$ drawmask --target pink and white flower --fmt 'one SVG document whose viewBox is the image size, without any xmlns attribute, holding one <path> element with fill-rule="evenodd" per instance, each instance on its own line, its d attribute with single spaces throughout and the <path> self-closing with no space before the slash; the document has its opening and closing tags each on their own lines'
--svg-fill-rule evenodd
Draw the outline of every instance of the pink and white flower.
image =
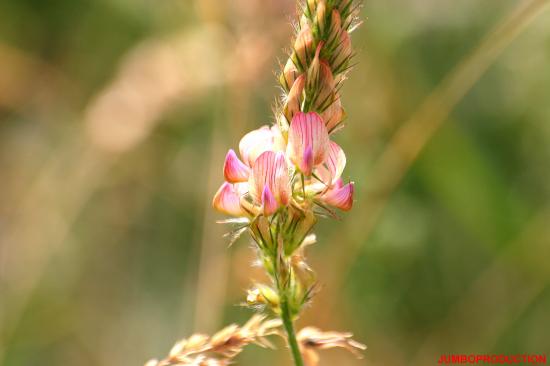
<svg viewBox="0 0 550 366">
<path fill-rule="evenodd" d="M 240 202 L 242 196 L 248 189 L 247 184 L 240 183 L 236 184 L 232 184 L 227 182 L 224 182 L 215 195 L 213 199 L 212 206 L 220 212 L 233 216 L 239 217 L 246 216 L 246 213 L 243 209 Z"/>
<path fill-rule="evenodd" d="M 241 140 L 239 144 L 239 151 L 244 163 L 249 167 L 253 166 L 256 159 L 265 151 L 283 151 L 285 144 L 283 138 L 278 126 L 274 124 L 271 128 L 267 126 L 263 126 L 246 134 Z"/>
<path fill-rule="evenodd" d="M 330 206 L 335 207 L 344 211 L 350 211 L 353 205 L 354 181 L 344 185 L 342 180 L 340 177 L 336 182 L 331 188 L 320 196 L 320 201 Z"/>
<path fill-rule="evenodd" d="M 272 214 L 279 208 L 288 205 L 291 195 L 288 168 L 284 154 L 281 152 L 266 151 L 257 158 L 252 169 L 252 173 L 248 180 L 250 194 L 256 203 L 262 207 L 264 215 L 268 216 Z"/>
<path fill-rule="evenodd" d="M 290 161 L 306 176 L 311 176 L 313 168 L 323 163 L 328 153 L 329 141 L 328 131 L 322 119 L 317 113 L 313 112 L 304 113 L 300 112 L 293 117 L 290 127 L 288 135 L 287 155 Z"/>
</svg>

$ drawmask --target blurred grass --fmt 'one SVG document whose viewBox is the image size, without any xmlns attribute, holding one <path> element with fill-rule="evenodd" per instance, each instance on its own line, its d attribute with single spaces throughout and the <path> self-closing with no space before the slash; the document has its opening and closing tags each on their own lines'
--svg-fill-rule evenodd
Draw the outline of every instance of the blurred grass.
<svg viewBox="0 0 550 366">
<path fill-rule="evenodd" d="M 0 169 L 4 172 L 0 203 L 0 364 L 12 366 L 33 364 L 134 365 L 165 352 L 175 340 L 194 331 L 212 331 L 223 324 L 248 318 L 250 312 L 237 306 L 256 271 L 250 268 L 251 254 L 244 240 L 228 250 L 208 204 L 221 178 L 223 151 L 236 145 L 242 132 L 271 121 L 270 106 L 277 92 L 272 73 L 290 36 L 289 16 L 294 10 L 293 1 L 244 0 L 223 2 L 209 0 L 153 2 L 117 0 L 57 1 L 7 1 L 0 3 Z M 323 354 L 324 364 L 419 365 L 433 364 L 442 352 L 549 352 L 550 302 L 547 264 L 550 245 L 548 226 L 550 139 L 550 70 L 550 13 L 542 12 L 498 57 L 492 66 L 448 116 L 440 115 L 442 126 L 410 160 L 410 170 L 398 168 L 397 180 L 385 180 L 389 160 L 377 160 L 398 130 L 402 141 L 414 143 L 417 133 L 432 133 L 422 126 L 411 135 L 405 122 L 455 65 L 478 44 L 479 40 L 515 8 L 546 1 L 366 1 L 363 13 L 368 22 L 354 34 L 358 63 L 342 93 L 349 116 L 348 128 L 336 138 L 346 148 L 349 164 L 346 172 L 360 187 L 355 209 L 340 222 L 322 221 L 318 246 L 309 253 L 325 287 L 301 322 L 338 330 L 350 329 L 370 347 L 363 362 L 336 351 Z M 240 358 L 241 364 L 288 364 L 287 354 L 250 349 Z M 388 199 L 377 220 L 372 221 L 373 183 Z M 489 46 L 498 48 L 498 40 L 488 39 Z M 346 271 L 333 271 L 344 262 Z"/>
</svg>

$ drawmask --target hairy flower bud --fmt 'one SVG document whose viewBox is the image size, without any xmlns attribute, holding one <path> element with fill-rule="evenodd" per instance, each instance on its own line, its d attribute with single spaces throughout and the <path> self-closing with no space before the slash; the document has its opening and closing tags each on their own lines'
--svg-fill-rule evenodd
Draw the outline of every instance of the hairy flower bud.
<svg viewBox="0 0 550 366">
<path fill-rule="evenodd" d="M 331 104 L 320 114 L 326 125 L 329 132 L 330 133 L 336 130 L 336 129 L 345 118 L 345 112 L 341 104 L 339 95 L 335 94 L 331 99 L 333 99 Z"/>
<path fill-rule="evenodd" d="M 311 28 L 307 22 L 302 22 L 300 31 L 298 34 L 294 44 L 294 52 L 292 58 L 295 64 L 299 70 L 306 70 L 309 62 L 313 54 L 315 45 L 314 43 L 315 41 L 312 32 Z"/>
<path fill-rule="evenodd" d="M 319 32 L 323 36 L 326 30 L 326 22 L 327 18 L 326 14 L 327 8 L 326 1 L 324 0 L 319 0 L 317 5 L 315 17 L 317 26 L 318 26 Z"/>
<path fill-rule="evenodd" d="M 331 64 L 334 71 L 336 73 L 342 72 L 346 69 L 353 54 L 352 50 L 351 41 L 350 35 L 346 31 L 342 31 L 340 35 L 338 44 L 337 44 L 335 49 L 334 56 L 331 60 Z"/>
<path fill-rule="evenodd" d="M 282 87 L 287 91 L 289 91 L 298 76 L 298 71 L 294 63 L 291 58 L 289 58 L 286 63 L 282 72 L 279 78 L 279 81 Z"/>
<path fill-rule="evenodd" d="M 284 115 L 286 119 L 290 122 L 296 113 L 300 111 L 303 97 L 303 93 L 305 86 L 306 82 L 305 75 L 302 74 L 296 79 L 289 92 L 287 98 L 285 105 L 283 109 Z"/>
</svg>

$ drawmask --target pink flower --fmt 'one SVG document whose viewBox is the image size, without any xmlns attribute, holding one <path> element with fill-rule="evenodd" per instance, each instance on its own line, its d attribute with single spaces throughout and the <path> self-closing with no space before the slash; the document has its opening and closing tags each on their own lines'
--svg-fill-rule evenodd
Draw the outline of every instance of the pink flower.
<svg viewBox="0 0 550 366">
<path fill-rule="evenodd" d="M 264 151 L 279 151 L 284 150 L 284 141 L 277 125 L 271 127 L 263 126 L 246 134 L 241 140 L 239 144 L 239 149 L 242 160 L 249 167 L 253 167 L 255 161 Z"/>
<path fill-rule="evenodd" d="M 330 187 L 335 184 L 337 180 L 341 177 L 346 164 L 346 156 L 343 150 L 336 142 L 330 141 L 329 144 L 328 154 L 326 158 L 324 163 L 316 168 L 314 172 L 316 176 L 320 178 L 325 185 Z"/>
<path fill-rule="evenodd" d="M 230 183 L 247 182 L 250 174 L 250 168 L 242 162 L 239 159 L 234 151 L 230 149 L 227 154 L 224 164 L 224 176 L 226 181 Z"/>
<path fill-rule="evenodd" d="M 242 194 L 244 194 L 246 189 L 246 184 L 233 184 L 226 182 L 224 182 L 215 195 L 213 199 L 212 206 L 217 210 L 222 213 L 238 217 L 242 216 L 246 216 L 246 213 L 241 206 L 240 201 Z"/>
<path fill-rule="evenodd" d="M 326 127 L 320 116 L 314 112 L 305 113 L 299 112 L 293 117 L 290 127 L 288 136 L 287 155 L 296 167 L 306 176 L 310 176 L 314 167 L 323 163 L 328 153 L 329 141 L 328 132 Z"/>
<path fill-rule="evenodd" d="M 354 184 L 355 183 L 351 182 L 345 185 L 340 177 L 336 182 L 332 188 L 331 188 L 320 197 L 320 201 L 331 206 L 338 208 L 344 211 L 350 211 L 353 205 Z"/>
<path fill-rule="evenodd" d="M 250 193 L 254 200 L 263 207 L 264 214 L 268 216 L 275 212 L 280 207 L 288 205 L 290 198 L 290 190 L 288 168 L 283 152 L 266 151 L 257 158 L 252 169 L 252 173 L 249 179 L 249 185 Z"/>
</svg>

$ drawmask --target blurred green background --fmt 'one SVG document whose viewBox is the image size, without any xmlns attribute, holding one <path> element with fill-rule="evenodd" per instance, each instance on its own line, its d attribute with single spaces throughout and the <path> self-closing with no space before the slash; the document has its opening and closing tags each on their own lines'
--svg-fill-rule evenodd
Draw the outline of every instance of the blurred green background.
<svg viewBox="0 0 550 366">
<path fill-rule="evenodd" d="M 209 202 L 222 180 L 221 166 L 227 149 L 236 147 L 242 133 L 272 121 L 271 107 L 278 92 L 274 75 L 289 43 L 296 6 L 293 0 L 2 0 L 0 8 L 0 364 L 8 366 L 38 365 L 142 365 L 147 359 L 164 355 L 175 341 L 196 331 L 212 332 L 229 323 L 245 321 L 252 313 L 239 305 L 253 279 L 261 278 L 261 271 L 250 268 L 253 256 L 246 239 L 229 248 Z M 477 45 L 494 27 L 528 6 L 546 1 L 478 0 L 367 0 L 361 14 L 366 21 L 353 35 L 357 64 L 343 90 L 343 102 L 349 116 L 346 129 L 335 137 L 349 156 L 346 174 L 358 184 L 355 209 L 338 221 L 323 220 L 318 228 L 319 242 L 308 254 L 324 289 L 298 323 L 328 330 L 350 330 L 369 347 L 361 361 L 339 350 L 322 352 L 322 365 L 433 365 L 443 353 L 550 353 L 550 9 L 515 20 L 526 25 L 516 35 L 503 32 L 507 48 L 491 59 L 486 73 L 473 74 L 473 87 L 464 86 L 465 98 L 441 102 L 452 112 L 448 115 L 424 102 L 429 94 L 442 95 L 438 86 L 474 50 L 483 53 L 499 41 L 490 38 L 480 50 Z M 289 365 L 289 356 L 283 349 L 276 352 L 250 347 L 237 359 L 240 365 Z M 406 164 L 391 157 L 398 133 L 397 146 L 413 146 Z M 474 62 L 471 70 L 484 70 Z"/>
</svg>

